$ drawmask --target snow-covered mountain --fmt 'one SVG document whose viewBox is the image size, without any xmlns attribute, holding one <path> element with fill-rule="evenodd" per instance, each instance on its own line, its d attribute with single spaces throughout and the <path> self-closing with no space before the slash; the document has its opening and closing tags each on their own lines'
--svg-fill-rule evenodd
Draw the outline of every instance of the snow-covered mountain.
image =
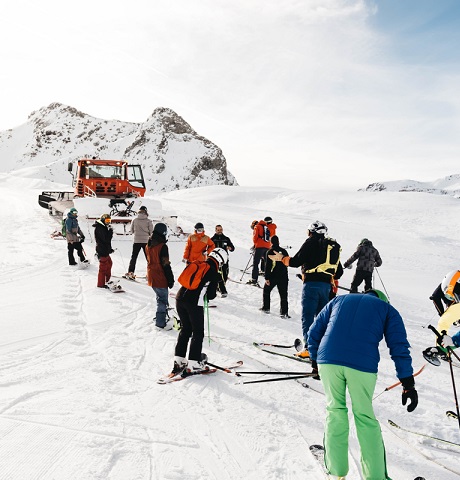
<svg viewBox="0 0 460 480">
<path fill-rule="evenodd" d="M 423 182 L 412 180 L 404 180 L 392 181 L 381 183 L 373 183 L 360 190 L 371 191 L 382 191 L 413 192 L 422 192 L 443 195 L 450 195 L 460 199 L 460 174 L 455 174 L 442 178 L 438 179 L 432 182 Z"/>
<path fill-rule="evenodd" d="M 0 132 L 0 171 L 7 172 L 28 168 L 22 175 L 64 183 L 70 183 L 70 177 L 67 171 L 68 162 L 87 157 L 96 157 L 104 159 L 126 159 L 132 164 L 142 164 L 148 192 L 153 193 L 172 191 L 177 189 L 213 185 L 237 185 L 236 179 L 227 169 L 227 163 L 221 149 L 209 140 L 197 134 L 187 122 L 171 109 L 158 107 L 144 123 L 133 123 L 99 119 L 83 113 L 72 107 L 58 103 L 54 103 L 31 113 L 26 123 L 16 128 Z"/>
</svg>

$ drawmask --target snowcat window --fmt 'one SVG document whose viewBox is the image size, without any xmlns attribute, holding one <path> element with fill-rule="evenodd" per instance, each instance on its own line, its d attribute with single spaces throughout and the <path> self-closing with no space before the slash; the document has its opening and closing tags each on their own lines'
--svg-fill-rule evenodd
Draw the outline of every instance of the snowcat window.
<svg viewBox="0 0 460 480">
<path fill-rule="evenodd" d="M 106 178 L 119 179 L 123 179 L 123 171 L 122 167 L 118 166 L 98 165 L 88 165 L 88 170 L 89 178 Z"/>
<path fill-rule="evenodd" d="M 129 165 L 128 168 L 128 181 L 131 185 L 142 188 L 145 188 L 145 185 L 143 176 L 142 171 L 140 165 Z"/>
</svg>

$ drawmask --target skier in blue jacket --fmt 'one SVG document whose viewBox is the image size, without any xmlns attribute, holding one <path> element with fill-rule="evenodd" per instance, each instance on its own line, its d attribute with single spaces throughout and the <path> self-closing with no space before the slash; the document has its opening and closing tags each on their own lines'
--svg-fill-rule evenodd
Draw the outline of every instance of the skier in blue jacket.
<svg viewBox="0 0 460 480">
<path fill-rule="evenodd" d="M 410 413 L 416 408 L 418 401 L 413 374 L 412 364 L 406 332 L 402 318 L 395 308 L 390 305 L 385 295 L 377 290 L 371 290 L 363 294 L 353 294 L 336 297 L 325 306 L 317 316 L 308 333 L 308 348 L 312 361 L 313 369 L 319 371 L 326 395 L 327 411 L 324 436 L 325 464 L 331 475 L 335 475 L 343 479 L 348 472 L 348 412 L 346 404 L 346 389 L 349 393 L 361 452 L 361 461 L 363 476 L 366 480 L 384 480 L 389 479 L 386 468 L 385 451 L 379 423 L 375 417 L 372 405 L 372 398 L 377 378 L 378 364 L 380 359 L 378 347 L 380 342 L 384 337 L 396 369 L 396 373 L 403 386 L 402 401 L 403 406 L 410 400 L 407 409 Z"/>
</svg>

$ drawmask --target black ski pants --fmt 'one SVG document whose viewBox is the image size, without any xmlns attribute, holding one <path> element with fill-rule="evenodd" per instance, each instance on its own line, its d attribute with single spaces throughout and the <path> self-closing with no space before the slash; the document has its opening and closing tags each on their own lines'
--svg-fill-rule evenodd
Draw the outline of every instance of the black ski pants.
<svg viewBox="0 0 460 480">
<path fill-rule="evenodd" d="M 188 344 L 190 339 L 190 346 L 188 358 L 190 360 L 201 361 L 202 346 L 204 335 L 204 307 L 188 303 L 180 300 L 176 300 L 176 309 L 180 319 L 181 325 L 175 349 L 175 355 L 181 357 L 186 358 Z"/>
<path fill-rule="evenodd" d="M 219 276 L 219 280 L 217 286 L 218 291 L 222 294 L 226 294 L 227 292 L 226 288 L 226 284 L 228 277 L 229 271 L 229 267 L 228 263 L 227 263 L 222 266 L 220 271 L 218 272 Z"/>
<path fill-rule="evenodd" d="M 252 279 L 256 281 L 258 280 L 259 270 L 259 264 L 261 260 L 261 259 L 265 258 L 266 254 L 268 250 L 267 248 L 256 248 L 254 254 L 253 264 L 252 275 Z"/>
<path fill-rule="evenodd" d="M 133 243 L 132 255 L 130 261 L 129 265 L 128 272 L 133 273 L 135 272 L 135 269 L 138 256 L 141 249 L 143 250 L 146 260 L 147 258 L 145 248 L 147 244 L 145 243 Z"/>
<path fill-rule="evenodd" d="M 72 242 L 74 243 L 69 243 L 67 244 L 68 248 L 68 257 L 69 265 L 76 265 L 77 263 L 75 260 L 74 253 L 74 249 L 77 253 L 79 258 L 82 263 L 85 259 L 82 246 L 80 242 Z"/>
<path fill-rule="evenodd" d="M 263 292 L 263 304 L 262 308 L 265 310 L 270 310 L 270 296 L 271 292 L 276 286 L 278 290 L 280 297 L 280 315 L 288 314 L 288 278 L 281 278 L 279 279 L 270 279 L 270 285 L 264 285 Z"/>
<path fill-rule="evenodd" d="M 357 269 L 351 284 L 351 288 L 350 289 L 351 293 L 357 293 L 357 290 L 360 284 L 364 281 L 365 283 L 365 291 L 372 289 L 372 272 L 363 270 L 359 270 Z"/>
</svg>

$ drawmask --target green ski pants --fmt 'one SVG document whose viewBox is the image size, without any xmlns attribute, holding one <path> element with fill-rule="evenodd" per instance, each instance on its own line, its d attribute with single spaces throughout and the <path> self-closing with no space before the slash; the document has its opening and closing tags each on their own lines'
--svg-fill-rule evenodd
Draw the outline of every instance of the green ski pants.
<svg viewBox="0 0 460 480">
<path fill-rule="evenodd" d="M 352 410 L 361 451 L 361 463 L 363 475 L 366 480 L 390 480 L 387 474 L 386 468 L 385 449 L 379 423 L 375 417 L 372 405 L 372 396 L 374 392 L 377 378 L 377 374 L 363 372 L 347 367 L 329 364 L 319 364 L 319 371 L 326 395 L 327 411 L 324 440 L 326 467 L 332 475 L 345 476 L 348 472 L 348 436 L 349 432 L 348 411 L 346 404 L 346 388 L 348 390 L 352 405 Z"/>
</svg>

